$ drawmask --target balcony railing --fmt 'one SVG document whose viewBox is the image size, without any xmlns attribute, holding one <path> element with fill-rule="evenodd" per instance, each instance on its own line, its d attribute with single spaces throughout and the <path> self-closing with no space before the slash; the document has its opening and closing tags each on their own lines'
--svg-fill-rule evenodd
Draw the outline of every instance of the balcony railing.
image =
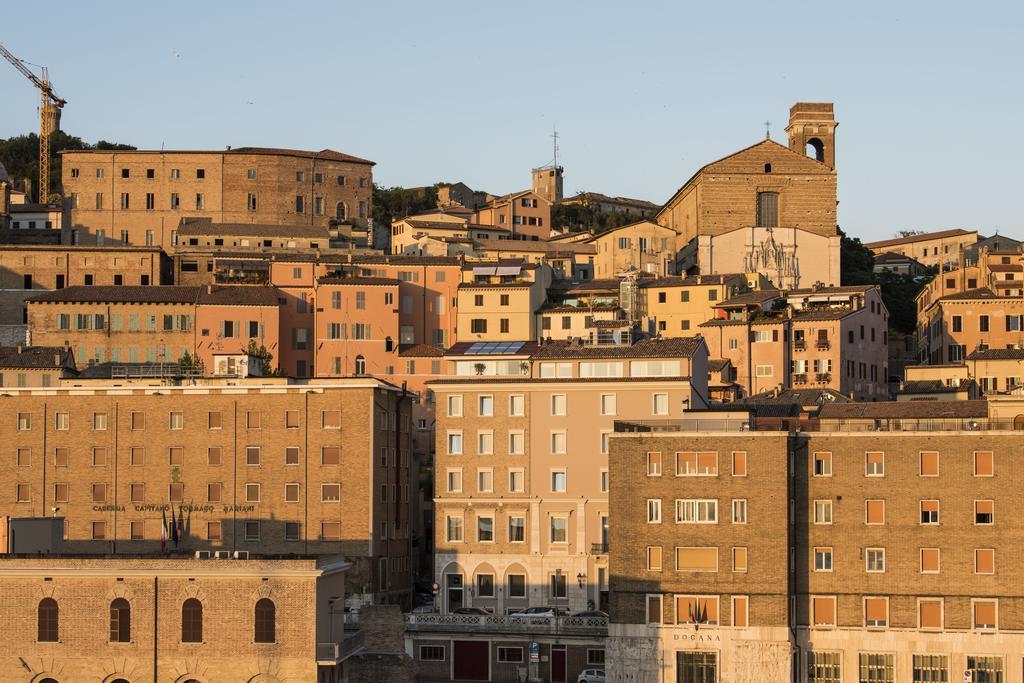
<svg viewBox="0 0 1024 683">
<path fill-rule="evenodd" d="M 363 631 L 346 631 L 341 641 L 332 643 L 318 643 L 316 653 L 318 663 L 336 663 L 344 660 L 362 650 L 365 644 L 365 636 Z"/>
<path fill-rule="evenodd" d="M 591 554 L 608 554 L 608 545 L 607 541 L 602 543 L 592 543 L 591 548 Z"/>
<path fill-rule="evenodd" d="M 816 343 L 816 349 L 821 350 L 826 350 L 830 349 L 831 345 L 829 339 L 818 339 Z"/>
<path fill-rule="evenodd" d="M 806 373 L 802 373 L 793 375 L 793 384 L 806 384 L 808 378 Z"/>
<path fill-rule="evenodd" d="M 827 373 L 816 373 L 816 381 L 819 383 L 827 383 L 831 382 L 831 373 L 825 372 Z"/>
<path fill-rule="evenodd" d="M 802 351 L 806 349 L 806 340 L 802 339 L 794 340 L 794 349 L 798 351 Z"/>
<path fill-rule="evenodd" d="M 485 615 L 433 614 L 405 614 L 406 630 L 424 632 L 462 631 L 469 629 L 494 633 L 530 633 L 603 636 L 607 634 L 608 619 L 600 617 L 580 617 L 570 616 L 540 617 L 517 615 Z"/>
</svg>

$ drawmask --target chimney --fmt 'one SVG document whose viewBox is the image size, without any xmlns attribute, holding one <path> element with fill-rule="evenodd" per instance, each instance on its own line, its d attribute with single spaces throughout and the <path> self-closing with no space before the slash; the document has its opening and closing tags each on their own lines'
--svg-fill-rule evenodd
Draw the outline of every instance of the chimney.
<svg viewBox="0 0 1024 683">
<path fill-rule="evenodd" d="M 61 356 L 61 354 L 57 353 L 59 354 L 54 354 L 54 364 L 57 366 L 61 365 L 62 361 Z"/>
<path fill-rule="evenodd" d="M 17 347 L 17 351 L 20 356 L 22 354 L 24 349 L 23 345 L 19 344 Z"/>
<path fill-rule="evenodd" d="M 212 294 L 213 292 L 213 286 L 212 284 L 208 284 L 207 287 L 207 294 Z"/>
</svg>

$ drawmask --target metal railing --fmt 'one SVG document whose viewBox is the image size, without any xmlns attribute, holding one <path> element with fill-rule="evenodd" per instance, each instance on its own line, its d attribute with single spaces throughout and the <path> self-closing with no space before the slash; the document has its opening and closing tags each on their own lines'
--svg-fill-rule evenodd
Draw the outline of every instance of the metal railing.
<svg viewBox="0 0 1024 683">
<path fill-rule="evenodd" d="M 997 420 L 985 418 L 892 418 L 880 419 L 828 419 L 819 421 L 818 431 L 827 432 L 916 432 L 999 431 L 1022 430 L 1019 424 L 1016 428 L 1013 420 Z"/>
<path fill-rule="evenodd" d="M 441 631 L 470 629 L 494 632 L 599 635 L 607 635 L 608 619 L 601 617 L 589 617 L 561 616 L 547 617 L 520 615 L 472 615 L 450 614 L 405 614 L 405 622 L 407 630 L 416 631 Z"/>
<path fill-rule="evenodd" d="M 340 642 L 328 643 L 317 643 L 316 648 L 316 652 L 317 660 L 321 662 L 339 662 L 355 654 L 365 646 L 365 635 L 363 631 L 352 631 L 347 633 Z"/>
<path fill-rule="evenodd" d="M 698 432 L 749 431 L 751 427 L 749 419 L 723 418 L 685 418 L 681 419 L 614 421 L 614 432 L 663 432 L 694 431 Z"/>
<path fill-rule="evenodd" d="M 608 542 L 603 542 L 601 543 L 591 543 L 591 554 L 608 554 Z"/>
</svg>

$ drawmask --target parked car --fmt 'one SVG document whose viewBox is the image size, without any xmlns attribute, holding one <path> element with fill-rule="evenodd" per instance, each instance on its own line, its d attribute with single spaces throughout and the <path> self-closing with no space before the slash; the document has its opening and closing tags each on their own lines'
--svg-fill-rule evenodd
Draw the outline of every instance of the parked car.
<svg viewBox="0 0 1024 683">
<path fill-rule="evenodd" d="M 607 619 L 609 615 L 605 612 L 598 610 L 590 610 L 586 611 L 578 612 L 571 616 L 579 617 L 602 618 Z"/>
<path fill-rule="evenodd" d="M 559 613 L 557 609 L 549 606 L 545 607 L 541 606 L 537 606 L 524 609 L 516 613 L 515 616 L 521 616 L 531 618 L 548 618 L 555 617 Z"/>
<path fill-rule="evenodd" d="M 467 615 L 487 616 L 491 613 L 482 608 L 476 607 L 460 607 L 453 610 L 452 614 Z"/>
<path fill-rule="evenodd" d="M 411 614 L 430 614 L 434 613 L 434 606 L 431 604 L 427 605 L 421 605 L 416 607 L 412 609 Z"/>
<path fill-rule="evenodd" d="M 577 683 L 605 683 L 606 679 L 605 669 L 600 669 L 592 668 L 581 671 L 577 679 Z"/>
</svg>

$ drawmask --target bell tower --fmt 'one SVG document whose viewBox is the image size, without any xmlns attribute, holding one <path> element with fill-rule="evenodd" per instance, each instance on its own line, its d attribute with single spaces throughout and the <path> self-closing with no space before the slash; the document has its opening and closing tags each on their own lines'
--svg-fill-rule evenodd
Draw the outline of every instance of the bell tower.
<svg viewBox="0 0 1024 683">
<path fill-rule="evenodd" d="M 789 124 L 786 129 L 790 149 L 800 154 L 804 154 L 825 164 L 831 169 L 835 170 L 835 130 L 838 125 L 834 118 L 833 103 L 820 103 L 798 102 L 790 108 Z"/>
</svg>

